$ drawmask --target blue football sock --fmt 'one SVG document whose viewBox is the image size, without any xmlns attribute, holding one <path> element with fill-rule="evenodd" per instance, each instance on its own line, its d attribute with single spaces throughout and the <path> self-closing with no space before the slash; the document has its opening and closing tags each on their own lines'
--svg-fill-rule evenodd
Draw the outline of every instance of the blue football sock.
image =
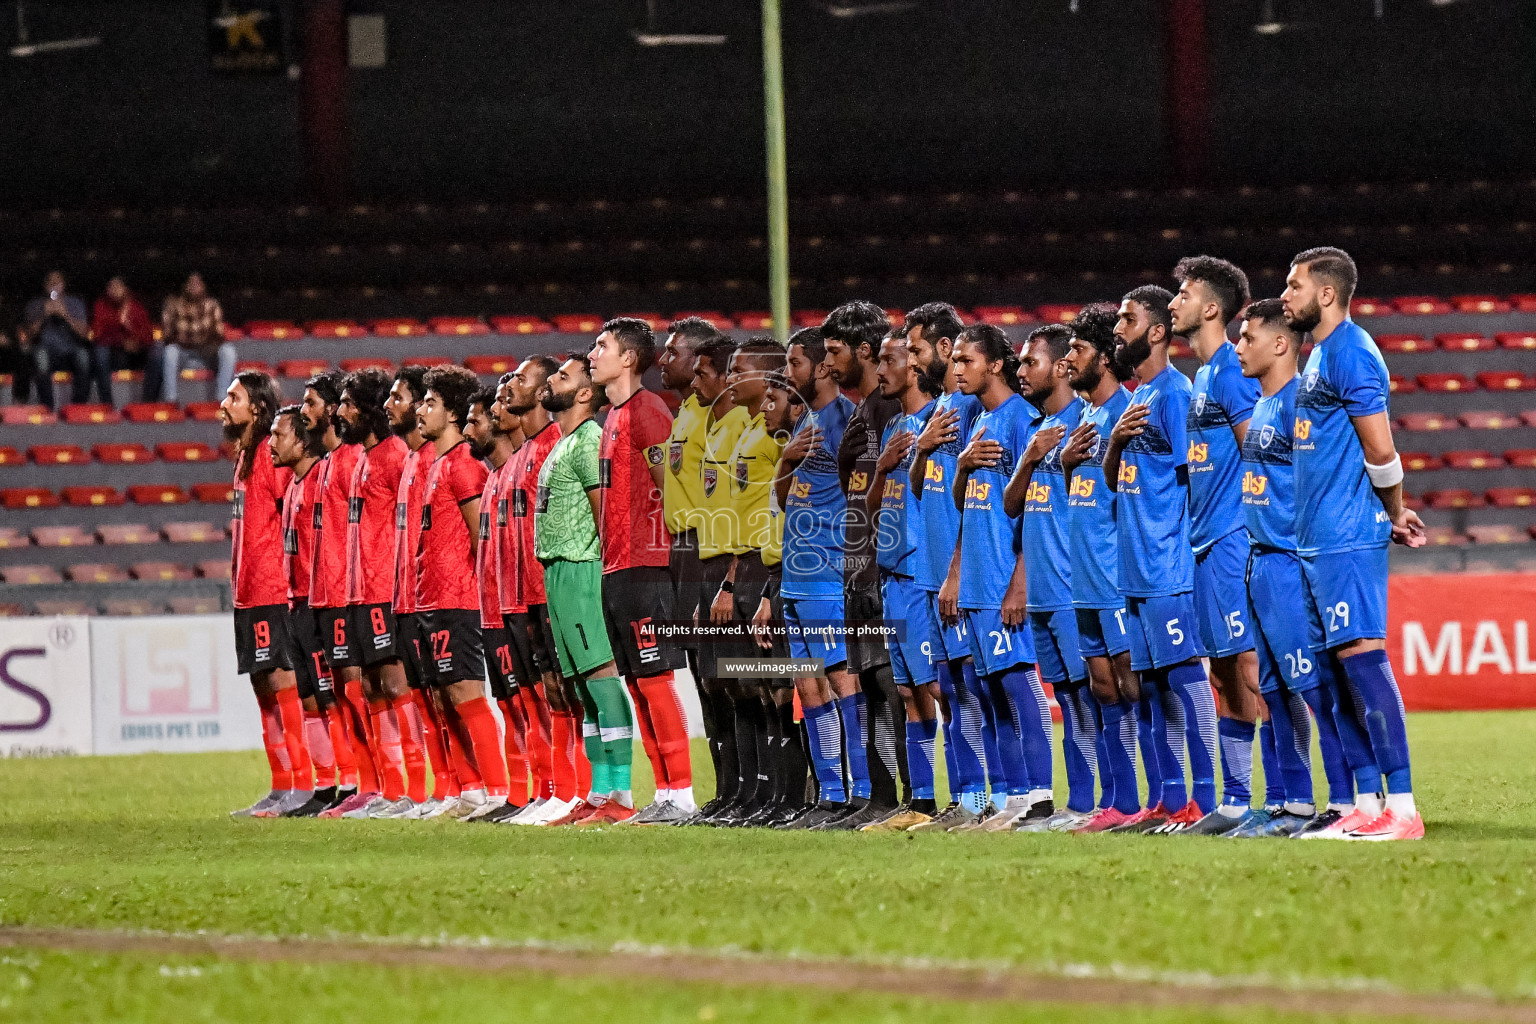
<svg viewBox="0 0 1536 1024">
<path fill-rule="evenodd" d="M 1412 793 L 1410 758 L 1406 730 L 1406 716 L 1399 689 L 1385 650 L 1371 650 L 1340 660 L 1347 682 L 1358 704 L 1364 708 L 1367 730 L 1376 761 L 1386 778 L 1387 793 L 1395 794 Z"/>
<path fill-rule="evenodd" d="M 1216 802 L 1217 711 L 1212 687 L 1200 662 L 1192 661 L 1172 667 L 1167 674 L 1168 687 L 1182 701 L 1184 716 L 1184 729 L 1191 780 L 1190 796 L 1204 815 L 1214 811 Z"/>
<path fill-rule="evenodd" d="M 1334 719 L 1331 703 L 1321 685 L 1301 694 L 1312 713 L 1318 736 L 1319 747 L 1328 784 L 1328 803 L 1343 806 L 1352 804 L 1354 799 L 1353 780 Z"/>
<path fill-rule="evenodd" d="M 1263 695 L 1269 711 L 1282 786 L 1279 803 L 1313 803 L 1310 756 L 1310 722 L 1305 703 L 1299 695 L 1283 688 Z"/>
<path fill-rule="evenodd" d="M 985 768 L 982 758 L 981 730 L 982 714 L 974 695 L 959 685 L 960 666 L 945 660 L 936 665 L 939 683 L 949 705 L 951 715 L 946 734 L 946 764 L 950 768 L 949 787 L 953 799 L 958 799 L 958 794 L 984 791 L 986 783 Z"/>
<path fill-rule="evenodd" d="M 1365 727 L 1365 717 L 1345 679 L 1345 674 L 1336 655 L 1330 651 L 1317 657 L 1317 669 L 1321 686 L 1331 703 L 1334 723 L 1338 732 L 1343 752 L 1354 780 L 1355 794 L 1371 794 L 1383 792 L 1382 774 Z"/>
<path fill-rule="evenodd" d="M 812 764 L 818 783 L 821 800 L 834 803 L 844 803 L 847 799 L 843 776 L 841 732 L 836 705 L 831 702 L 817 706 L 803 708 Z"/>
<path fill-rule="evenodd" d="M 1005 673 L 993 673 L 983 678 L 982 692 L 994 730 L 1003 784 L 1001 795 L 995 780 L 992 794 L 994 803 L 1000 805 L 999 796 L 1026 794 L 1029 790 L 1029 777 L 1018 726 L 1018 714 L 1004 681 Z"/>
<path fill-rule="evenodd" d="M 1099 799 L 1097 807 L 1103 809 L 1113 806 L 1115 783 L 1110 766 L 1110 759 L 1105 731 L 1106 726 L 1103 709 L 1092 693 L 1090 687 L 1084 686 L 1080 692 L 1081 698 L 1092 710 L 1092 721 L 1095 756 L 1095 771 L 1099 778 Z"/>
<path fill-rule="evenodd" d="M 1018 666 L 1000 673 L 1002 689 L 1006 694 L 1014 726 L 1019 736 L 1025 774 L 1024 778 L 1025 792 L 1036 790 L 1051 790 L 1053 777 L 1052 722 L 1048 702 L 1036 668 L 1029 666 Z"/>
<path fill-rule="evenodd" d="M 841 721 L 844 741 L 844 754 L 848 771 L 850 797 L 857 799 L 868 799 L 872 791 L 867 759 L 867 706 L 862 691 L 836 699 L 837 712 Z"/>
<path fill-rule="evenodd" d="M 1163 724 L 1156 694 L 1144 678 L 1141 696 L 1135 706 L 1135 722 L 1143 775 L 1146 788 L 1146 805 L 1149 809 L 1161 799 L 1163 782 L 1159 756 L 1158 734 L 1162 732 Z"/>
<path fill-rule="evenodd" d="M 1223 791 L 1222 804 L 1247 808 L 1251 804 L 1252 753 L 1255 734 L 1255 727 L 1253 723 L 1223 716 L 1218 722 L 1218 734 L 1220 745 L 1223 774 Z"/>
<path fill-rule="evenodd" d="M 998 749 L 994 709 L 984 683 L 975 671 L 974 663 L 970 660 L 962 662 L 962 687 L 973 696 L 982 715 L 981 740 L 982 761 L 984 765 L 987 781 L 994 794 L 1005 796 L 1007 791 L 1007 778 Z"/>
<path fill-rule="evenodd" d="M 1284 788 L 1274 723 L 1272 719 L 1263 722 L 1259 729 L 1259 742 L 1265 781 L 1265 806 L 1276 806 L 1284 801 Z"/>
<path fill-rule="evenodd" d="M 1140 808 L 1135 765 L 1130 745 L 1135 739 L 1135 726 L 1132 708 L 1128 702 L 1117 700 L 1107 704 L 1100 704 L 1103 726 L 1100 733 L 1105 751 L 1100 759 L 1102 783 L 1105 796 L 1117 810 L 1125 814 L 1134 814 Z"/>
<path fill-rule="evenodd" d="M 955 732 L 957 737 L 956 756 L 962 779 L 959 802 L 977 814 L 985 807 L 988 780 L 996 761 L 988 761 L 987 725 L 983 706 L 978 693 L 979 684 L 969 659 L 949 662 L 951 680 L 955 686 L 955 699 L 958 704 Z M 991 748 L 995 756 L 995 737 Z"/>
<path fill-rule="evenodd" d="M 1167 688 L 1165 676 L 1153 697 L 1153 737 L 1161 773 L 1161 785 L 1158 798 L 1168 812 L 1177 812 L 1189 801 L 1185 776 L 1185 708 L 1177 693 Z M 1147 687 L 1148 679 L 1144 674 L 1143 687 Z"/>
<path fill-rule="evenodd" d="M 1096 772 L 1098 731 L 1093 718 L 1092 701 L 1087 696 L 1087 686 L 1080 684 L 1070 689 L 1065 688 L 1068 684 L 1055 688 L 1055 695 L 1062 714 L 1063 734 L 1063 757 L 1068 783 L 1067 809 L 1085 813 L 1094 807 L 1094 779 Z"/>
<path fill-rule="evenodd" d="M 934 756 L 938 726 L 937 719 L 926 719 L 917 722 L 907 721 L 906 726 L 906 748 L 912 799 L 932 800 L 935 796 Z"/>
</svg>

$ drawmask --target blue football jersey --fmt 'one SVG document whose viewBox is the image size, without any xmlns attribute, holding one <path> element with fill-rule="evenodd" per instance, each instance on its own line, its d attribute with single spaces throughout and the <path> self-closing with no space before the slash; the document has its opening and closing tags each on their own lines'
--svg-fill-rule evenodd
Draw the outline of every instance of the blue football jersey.
<svg viewBox="0 0 1536 1024">
<path fill-rule="evenodd" d="M 849 399 L 841 395 L 820 410 L 807 411 L 798 429 L 805 430 L 813 423 L 822 433 L 821 441 L 801 463 L 792 478 L 785 504 L 781 592 L 787 597 L 800 599 L 829 598 L 841 600 L 844 592 L 843 575 L 844 555 L 843 536 L 846 499 L 840 483 L 836 454 L 854 405 Z"/>
<path fill-rule="evenodd" d="M 1391 524 L 1366 475 L 1364 453 L 1351 419 L 1388 411 L 1389 374 L 1372 336 L 1347 319 L 1325 338 L 1316 342 L 1304 369 L 1297 394 L 1293 444 L 1295 468 L 1297 548 L 1301 555 L 1354 550 L 1385 545 L 1390 542 Z"/>
<path fill-rule="evenodd" d="M 959 606 L 966 609 L 1000 609 L 1022 547 L 1021 518 L 1008 517 L 1004 508 L 1003 492 L 1032 435 L 1039 413 L 1019 395 L 1013 394 L 991 411 L 983 410 L 976 418 L 968 442 L 985 429 L 985 438 L 998 442 L 1003 449 L 997 466 L 974 470 L 967 480 L 962 513 Z"/>
<path fill-rule="evenodd" d="M 1068 504 L 1071 560 L 1070 575 L 1074 607 L 1096 609 L 1124 607 L 1118 579 L 1119 552 L 1116 509 L 1118 496 L 1106 486 L 1102 468 L 1110 433 L 1131 399 L 1131 393 L 1122 385 L 1098 408 L 1093 408 L 1085 398 L 1081 400 L 1080 423 L 1092 424 L 1098 436 L 1086 459 L 1073 473 Z"/>
<path fill-rule="evenodd" d="M 1295 419 L 1295 402 L 1300 378 L 1294 378 L 1274 395 L 1260 397 L 1255 407 L 1241 451 L 1243 470 L 1241 492 L 1247 530 L 1254 545 L 1265 548 L 1292 551 L 1296 549 L 1292 427 Z"/>
<path fill-rule="evenodd" d="M 880 517 L 876 532 L 877 562 L 882 571 L 908 576 L 913 575 L 913 559 L 921 526 L 916 510 L 916 502 L 909 489 L 909 473 L 916 446 L 909 448 L 898 465 L 887 475 L 881 497 Z M 926 424 L 935 404 L 932 400 L 916 413 L 896 416 L 889 421 L 882 435 L 882 452 L 896 434 L 906 431 L 918 436 Z"/>
<path fill-rule="evenodd" d="M 1234 344 L 1227 342 L 1196 372 L 1187 419 L 1190 515 L 1190 542 L 1196 554 L 1202 554 L 1218 540 L 1245 525 L 1239 485 L 1242 472 L 1240 451 L 1232 428 L 1249 420 L 1261 391 L 1255 379 L 1243 377 Z"/>
<path fill-rule="evenodd" d="M 983 410 L 978 398 L 957 391 L 942 395 L 936 400 L 930 416 L 948 408 L 956 413 L 956 439 L 941 446 L 928 456 L 921 496 L 917 500 L 916 508 L 920 519 L 919 539 L 913 562 L 915 583 L 923 589 L 935 593 L 940 590 L 946 578 L 960 533 L 961 515 L 953 501 L 951 490 L 959 456 L 966 444 L 976 418 Z"/>
<path fill-rule="evenodd" d="M 1143 433 L 1131 440 L 1123 450 L 1117 486 L 1117 524 L 1120 556 L 1119 582 L 1122 595 L 1144 597 L 1176 594 L 1193 590 L 1193 555 L 1189 540 L 1188 494 L 1178 469 L 1187 465 L 1187 418 L 1191 392 L 1190 381 L 1172 365 L 1135 391 L 1131 402 L 1150 407 Z"/>
<path fill-rule="evenodd" d="M 1041 420 L 1038 430 L 1061 426 L 1065 432 L 1060 443 L 1052 449 L 1035 469 L 1027 493 L 1022 519 L 1023 539 L 1027 570 L 1027 606 L 1030 611 L 1051 611 L 1071 608 L 1073 603 L 1070 556 L 1068 550 L 1068 485 L 1063 475 L 1061 455 L 1068 438 L 1081 419 L 1084 403 L 1075 399 L 1057 413 Z"/>
</svg>

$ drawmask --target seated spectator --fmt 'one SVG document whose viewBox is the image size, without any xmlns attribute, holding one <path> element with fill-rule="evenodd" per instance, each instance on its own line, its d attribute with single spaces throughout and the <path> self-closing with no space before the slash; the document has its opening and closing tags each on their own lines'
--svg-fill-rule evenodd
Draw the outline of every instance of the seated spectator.
<svg viewBox="0 0 1536 1024">
<path fill-rule="evenodd" d="M 54 408 L 53 373 L 59 369 L 72 372 L 72 403 L 88 402 L 91 364 L 87 310 L 82 300 L 65 292 L 66 283 L 61 271 L 51 271 L 45 279 L 45 295 L 32 300 L 25 308 L 22 328 L 31 347 L 34 363 L 34 379 L 39 403 Z"/>
<path fill-rule="evenodd" d="M 128 289 L 121 277 L 114 277 L 108 282 L 104 294 L 97 299 L 93 307 L 91 325 L 93 352 L 93 375 L 103 402 L 111 404 L 111 374 L 118 370 L 144 370 L 148 361 L 150 347 L 153 343 L 153 330 L 146 309 Z"/>
<path fill-rule="evenodd" d="M 10 375 L 12 379 L 9 402 L 13 404 L 26 404 L 31 396 L 33 369 L 33 358 L 29 346 L 18 330 L 15 337 L 0 327 L 0 374 Z"/>
<path fill-rule="evenodd" d="M 183 368 L 194 367 L 215 371 L 216 394 L 221 397 L 233 379 L 236 360 L 235 346 L 224 339 L 224 326 L 221 305 L 208 292 L 201 275 L 194 271 L 188 278 L 181 293 L 167 298 L 162 315 L 163 339 L 150 350 L 150 367 L 146 372 L 146 401 L 177 401 L 180 372 Z M 160 371 L 159 377 L 151 378 L 158 362 Z"/>
</svg>

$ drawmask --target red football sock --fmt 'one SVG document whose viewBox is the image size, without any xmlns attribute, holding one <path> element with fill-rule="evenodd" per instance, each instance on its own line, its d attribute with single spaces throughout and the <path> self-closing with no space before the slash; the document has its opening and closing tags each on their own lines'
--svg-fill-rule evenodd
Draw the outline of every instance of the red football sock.
<svg viewBox="0 0 1536 1024">
<path fill-rule="evenodd" d="M 276 791 L 292 789 L 293 784 L 290 759 L 284 740 L 281 721 L 275 697 L 268 693 L 257 692 L 257 699 L 261 711 L 263 744 L 269 763 L 272 790 Z"/>
<path fill-rule="evenodd" d="M 444 722 L 443 730 L 453 771 L 461 790 L 466 790 L 483 788 L 484 784 L 473 743 L 457 708 L 445 699 L 440 708 Z"/>
<path fill-rule="evenodd" d="M 417 689 L 414 693 L 419 709 L 423 712 L 423 729 L 433 774 L 433 796 L 437 799 L 450 799 L 460 794 L 461 788 L 449 757 L 445 725 L 432 693 Z"/>
<path fill-rule="evenodd" d="M 552 770 L 551 774 L 555 798 L 566 801 L 573 800 L 577 794 L 578 781 L 575 758 L 579 746 L 576 741 L 577 734 L 572 727 L 575 723 L 573 717 L 563 711 L 552 712 Z"/>
<path fill-rule="evenodd" d="M 495 718 L 485 697 L 480 696 L 456 705 L 455 709 L 464 725 L 477 768 L 483 777 L 488 794 L 493 797 L 506 797 L 509 790 L 508 775 L 503 746 Z"/>
<path fill-rule="evenodd" d="M 277 710 L 281 720 L 284 743 L 288 752 L 292 775 L 292 788 L 299 790 L 312 790 L 314 785 L 312 764 L 305 739 L 304 711 L 296 687 L 275 691 Z"/>
<path fill-rule="evenodd" d="M 426 800 L 426 742 L 421 710 L 413 690 L 407 693 L 391 701 L 390 706 L 394 709 L 399 728 L 406 783 L 406 795 L 417 804 Z"/>
<path fill-rule="evenodd" d="M 549 708 L 538 688 L 524 686 L 519 692 L 528 725 L 528 748 L 534 787 L 533 797 L 549 799 L 554 796 L 553 765 L 553 751 L 551 745 Z"/>
<path fill-rule="evenodd" d="M 584 733 L 584 715 L 580 712 L 570 712 L 570 731 L 575 747 L 574 755 L 577 793 L 583 795 L 591 793 L 592 777 L 592 767 L 585 750 Z"/>
<path fill-rule="evenodd" d="M 529 783 L 528 726 L 522 705 L 517 696 L 499 702 L 504 721 L 504 742 L 509 784 L 508 797 L 510 802 L 522 805 L 528 802 Z"/>
<path fill-rule="evenodd" d="M 375 744 L 382 762 L 382 790 L 384 798 L 393 803 L 405 795 L 405 789 L 402 780 L 402 744 L 397 719 L 388 703 L 384 702 L 375 703 L 369 702 L 369 710 Z"/>
<path fill-rule="evenodd" d="M 636 725 L 641 737 L 644 751 L 652 768 L 656 789 L 668 788 L 665 765 L 660 757 L 655 730 L 652 725 L 649 712 L 644 695 L 636 684 L 634 677 L 625 675 L 624 681 L 628 688 L 634 707 Z"/>
<path fill-rule="evenodd" d="M 692 785 L 691 770 L 691 754 L 684 710 L 675 688 L 673 672 L 667 671 L 658 675 L 639 679 L 636 686 L 643 697 L 651 726 L 654 730 L 659 755 L 665 766 L 665 776 L 669 788 L 684 789 Z"/>
<path fill-rule="evenodd" d="M 359 775 L 359 791 L 365 793 L 378 793 L 380 789 L 379 779 L 368 735 L 369 729 L 369 717 L 366 702 L 363 698 L 360 681 L 352 681 L 345 686 L 343 695 L 348 734 Z"/>
<path fill-rule="evenodd" d="M 311 712 L 306 709 L 304 713 L 306 738 L 315 771 L 315 786 L 321 789 L 333 787 L 336 783 L 336 758 L 324 715 L 318 711 Z"/>
<path fill-rule="evenodd" d="M 346 712 L 341 705 L 332 703 L 323 712 L 338 770 L 338 784 L 342 787 L 356 788 L 358 784 L 358 769 L 352 747 L 347 732 L 347 725 L 344 718 Z"/>
</svg>

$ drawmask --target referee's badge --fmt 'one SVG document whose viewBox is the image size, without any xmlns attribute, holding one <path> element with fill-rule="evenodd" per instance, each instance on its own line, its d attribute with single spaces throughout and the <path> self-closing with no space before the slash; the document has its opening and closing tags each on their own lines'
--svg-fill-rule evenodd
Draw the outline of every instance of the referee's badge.
<svg viewBox="0 0 1536 1024">
<path fill-rule="evenodd" d="M 745 458 L 737 458 L 735 465 L 735 478 L 738 489 L 744 491 L 749 482 L 748 463 Z"/>
<path fill-rule="evenodd" d="M 652 466 L 658 466 L 662 464 L 663 458 L 663 453 L 660 445 L 653 445 L 646 450 L 648 464 Z"/>
<path fill-rule="evenodd" d="M 680 440 L 672 440 L 669 445 L 668 459 L 670 471 L 675 475 L 681 471 L 683 454 L 683 442 Z"/>
<path fill-rule="evenodd" d="M 712 496 L 718 482 L 718 469 L 715 467 L 705 467 L 703 470 L 703 492 L 706 497 Z"/>
</svg>

